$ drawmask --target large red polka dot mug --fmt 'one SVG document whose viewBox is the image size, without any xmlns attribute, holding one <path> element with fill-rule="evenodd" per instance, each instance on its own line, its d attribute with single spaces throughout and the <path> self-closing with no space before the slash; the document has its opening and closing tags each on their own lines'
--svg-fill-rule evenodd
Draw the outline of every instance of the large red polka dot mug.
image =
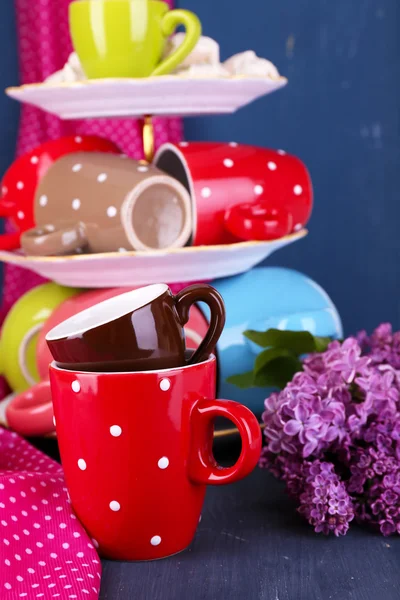
<svg viewBox="0 0 400 600">
<path fill-rule="evenodd" d="M 305 165 L 297 158 L 284 152 L 234 143 L 198 142 L 182 142 L 178 145 L 164 144 L 156 153 L 154 163 L 161 169 L 179 180 L 191 194 L 193 209 L 193 222 L 192 241 L 194 245 L 228 244 L 243 241 L 276 239 L 302 229 L 310 218 L 313 200 L 311 180 Z"/>
<path fill-rule="evenodd" d="M 256 465 L 261 451 L 261 436 L 258 422 L 249 409 L 235 402 L 215 399 L 216 375 L 216 359 L 212 355 L 204 362 L 168 370 L 120 373 L 77 372 L 62 370 L 53 363 L 50 368 L 50 374 L 57 433 L 62 462 L 73 508 L 103 557 L 120 560 L 149 560 L 167 557 L 183 550 L 192 542 L 199 521 L 207 484 L 216 485 L 231 483 L 247 475 Z M 242 439 L 242 452 L 236 464 L 227 468 L 217 465 L 212 454 L 213 422 L 216 417 L 227 417 L 237 426 Z"/>
</svg>

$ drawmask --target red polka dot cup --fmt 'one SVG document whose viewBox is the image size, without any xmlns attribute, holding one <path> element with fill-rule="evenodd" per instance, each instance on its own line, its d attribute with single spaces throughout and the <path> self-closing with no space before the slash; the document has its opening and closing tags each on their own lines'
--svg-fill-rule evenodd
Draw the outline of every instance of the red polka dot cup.
<svg viewBox="0 0 400 600">
<path fill-rule="evenodd" d="M 116 145 L 111 142 L 96 136 L 69 136 L 46 142 L 38 146 L 30 152 L 15 160 L 5 174 L 1 184 L 0 217 L 10 218 L 17 229 L 16 233 L 0 234 L 0 250 L 12 250 L 20 247 L 20 239 L 21 233 L 35 227 L 34 208 L 35 193 L 40 181 L 55 161 L 65 155 L 75 152 L 97 152 L 116 153 L 120 152 Z"/>
<path fill-rule="evenodd" d="M 216 359 L 212 355 L 205 362 L 169 370 L 128 373 L 107 373 L 73 372 L 60 369 L 54 363 L 49 367 L 57 433 L 62 462 L 73 508 L 102 556 L 109 559 L 132 561 L 160 559 L 181 552 L 192 542 L 200 517 L 207 485 L 219 485 L 235 482 L 250 473 L 257 463 L 261 448 L 261 436 L 258 422 L 250 410 L 233 401 L 215 400 L 216 374 Z M 237 426 L 242 439 L 242 452 L 236 464 L 227 468 L 217 465 L 212 454 L 213 422 L 216 417 L 227 417 Z"/>
<path fill-rule="evenodd" d="M 194 217 L 192 240 L 194 245 L 218 245 L 253 240 L 267 240 L 276 239 L 302 229 L 309 220 L 312 211 L 313 195 L 310 177 L 305 166 L 299 159 L 284 152 L 233 143 L 195 142 L 182 142 L 176 146 L 169 143 L 160 147 L 155 157 L 154 164 L 181 182 L 191 194 Z"/>
</svg>

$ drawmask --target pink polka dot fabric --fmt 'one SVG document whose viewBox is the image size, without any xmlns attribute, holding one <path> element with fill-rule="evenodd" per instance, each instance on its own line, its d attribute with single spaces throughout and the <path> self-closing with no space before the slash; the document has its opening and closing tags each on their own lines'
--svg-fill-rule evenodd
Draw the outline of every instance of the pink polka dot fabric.
<svg viewBox="0 0 400 600">
<path fill-rule="evenodd" d="M 60 465 L 37 450 L 16 434 L 0 428 L 0 599 L 5 600 L 24 598 L 28 600 L 58 598 L 62 600 L 66 599 L 93 600 L 98 598 L 101 578 L 101 564 L 95 548 L 97 542 L 90 539 L 72 511 Z"/>
<path fill-rule="evenodd" d="M 68 22 L 68 8 L 70 0 L 15 0 L 17 25 L 19 38 L 19 48 L 21 83 L 27 84 L 42 81 L 51 74 L 62 68 L 72 50 Z M 81 121 L 63 121 L 38 109 L 28 106 L 23 106 L 17 148 L 17 156 L 26 153 L 44 141 L 66 135 L 93 134 L 108 138 L 114 142 L 129 156 L 138 159 L 143 157 L 141 129 L 142 123 L 129 119 L 97 119 Z M 44 280 L 38 275 L 12 265 L 7 265 L 4 270 L 4 278 L 2 308 L 0 312 L 0 324 L 2 318 L 21 295 Z M 182 139 L 182 124 L 180 119 L 175 118 L 167 119 L 154 119 L 156 146 L 168 141 L 177 142 Z M 5 396 L 4 382 L 0 380 L 0 398 Z M 7 223 L 6 230 L 10 234 L 13 230 L 12 223 Z M 171 6 L 173 0 L 167 0 Z"/>
</svg>

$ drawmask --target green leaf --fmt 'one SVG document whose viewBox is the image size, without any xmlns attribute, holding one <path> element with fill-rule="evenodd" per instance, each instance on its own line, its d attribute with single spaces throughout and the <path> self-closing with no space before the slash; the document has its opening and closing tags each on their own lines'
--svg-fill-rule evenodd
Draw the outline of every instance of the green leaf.
<svg viewBox="0 0 400 600">
<path fill-rule="evenodd" d="M 259 332 L 252 330 L 246 330 L 243 335 L 258 345 L 265 348 L 285 348 L 298 355 L 310 353 L 316 351 L 316 343 L 313 335 L 306 331 L 285 331 L 274 329 L 270 329 L 265 332 Z"/>
<path fill-rule="evenodd" d="M 320 353 L 321 352 L 325 352 L 327 349 L 333 338 L 327 337 L 314 336 L 315 346 L 316 346 L 315 351 Z"/>
<path fill-rule="evenodd" d="M 296 355 L 291 351 L 285 348 L 278 347 L 276 348 L 270 348 L 265 350 L 258 354 L 255 360 L 254 369 L 254 373 L 257 374 L 267 366 L 270 362 L 275 360 L 275 359 L 284 357 L 287 358 L 292 358 L 296 359 Z"/>
<path fill-rule="evenodd" d="M 253 371 L 252 371 L 241 374 L 231 376 L 226 379 L 227 382 L 232 384 L 242 389 L 250 388 L 255 386 L 254 375 Z"/>
<path fill-rule="evenodd" d="M 282 389 L 290 382 L 295 374 L 296 373 L 302 370 L 302 364 L 300 360 L 293 356 L 286 356 L 288 357 L 281 356 L 269 361 L 255 376 L 255 385 L 258 387 L 276 387 Z"/>
</svg>

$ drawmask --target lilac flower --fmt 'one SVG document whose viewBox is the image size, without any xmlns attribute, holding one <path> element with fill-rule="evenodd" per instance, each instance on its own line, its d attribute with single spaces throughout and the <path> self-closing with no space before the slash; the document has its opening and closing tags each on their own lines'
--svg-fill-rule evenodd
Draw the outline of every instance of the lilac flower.
<svg viewBox="0 0 400 600">
<path fill-rule="evenodd" d="M 400 532 L 400 332 L 393 333 L 390 324 L 383 324 L 369 337 L 363 332 L 342 342 L 333 341 L 324 353 L 310 355 L 303 360 L 303 372 L 297 373 L 285 389 L 266 400 L 264 415 L 266 444 L 259 465 L 268 469 L 277 477 L 285 481 L 288 493 L 297 500 L 300 512 L 319 533 L 340 535 L 345 534 L 353 517 L 379 529 L 384 536 Z"/>
</svg>

